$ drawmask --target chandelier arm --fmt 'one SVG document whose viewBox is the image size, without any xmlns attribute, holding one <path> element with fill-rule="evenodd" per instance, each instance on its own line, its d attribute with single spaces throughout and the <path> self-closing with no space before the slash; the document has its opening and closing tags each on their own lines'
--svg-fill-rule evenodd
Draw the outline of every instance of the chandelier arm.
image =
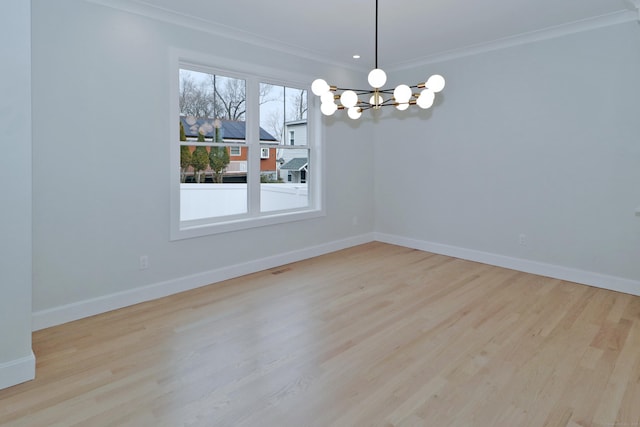
<svg viewBox="0 0 640 427">
<path fill-rule="evenodd" d="M 363 104 L 365 105 L 357 105 L 356 107 L 360 109 L 361 111 L 365 111 L 369 109 L 374 109 L 375 107 L 374 105 L 366 103 Z M 393 102 L 393 103 L 386 102 L 379 105 L 377 106 L 380 107 L 386 107 L 391 106 L 395 107 L 397 103 Z M 415 102 L 409 102 L 410 107 L 412 105 L 416 105 Z"/>
<path fill-rule="evenodd" d="M 334 92 L 341 91 L 345 91 L 349 90 L 354 91 L 357 95 L 370 94 L 376 93 L 375 92 L 375 90 L 367 89 L 342 88 L 341 88 L 337 87 L 334 91 L 333 89 Z M 377 90 L 379 93 L 392 94 L 395 90 L 390 88 L 388 89 L 379 89 Z M 420 88 L 425 86 L 423 86 L 417 85 L 408 86 L 411 88 Z"/>
<path fill-rule="evenodd" d="M 336 88 L 335 92 L 336 91 L 345 91 L 349 90 L 353 91 L 358 95 L 372 93 L 374 92 L 372 90 L 364 89 L 345 88 Z"/>
</svg>

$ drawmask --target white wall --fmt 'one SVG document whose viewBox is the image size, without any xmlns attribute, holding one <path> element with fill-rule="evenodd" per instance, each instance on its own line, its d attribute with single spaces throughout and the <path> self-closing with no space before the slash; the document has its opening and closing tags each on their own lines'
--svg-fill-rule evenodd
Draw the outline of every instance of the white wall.
<svg viewBox="0 0 640 427">
<path fill-rule="evenodd" d="M 383 240 L 402 242 L 449 253 L 558 275 L 640 294 L 640 218 L 633 214 L 640 201 L 640 24 L 631 22 L 440 63 L 392 74 L 410 81 L 437 71 L 448 78 L 443 96 L 429 113 L 392 114 L 383 119 L 376 131 L 376 230 Z M 519 245 L 519 234 L 526 234 L 525 245 Z"/>
<path fill-rule="evenodd" d="M 287 62 L 289 71 L 308 74 L 310 81 L 318 74 L 338 79 L 350 72 L 273 51 L 78 0 L 33 0 L 33 42 L 34 256 L 33 303 L 37 328 L 155 295 L 156 286 L 177 290 L 225 277 L 225 273 L 243 271 L 239 265 L 265 259 L 258 267 L 295 257 L 294 252 L 312 248 L 328 249 L 354 243 L 373 229 L 373 189 L 370 183 L 373 160 L 373 151 L 363 149 L 370 142 L 359 133 L 370 132 L 365 124 L 359 131 L 340 123 L 327 124 L 324 134 L 326 149 L 326 216 L 318 219 L 170 242 L 169 227 L 169 51 L 171 47 L 220 56 L 220 67 L 225 67 L 225 58 L 275 67 Z M 149 255 L 149 270 L 138 268 L 139 255 Z M 94 308 L 82 308 L 86 302 Z"/>
<path fill-rule="evenodd" d="M 0 43 L 0 94 L 0 139 L 2 150 L 0 157 L 0 194 L 3 201 L 0 216 L 0 314 L 0 389 L 34 378 L 35 362 L 31 347 L 31 157 L 30 16 L 30 4 L 22 0 L 11 0 L 3 3 L 0 18 L 0 33 L 6 42 Z"/>
</svg>

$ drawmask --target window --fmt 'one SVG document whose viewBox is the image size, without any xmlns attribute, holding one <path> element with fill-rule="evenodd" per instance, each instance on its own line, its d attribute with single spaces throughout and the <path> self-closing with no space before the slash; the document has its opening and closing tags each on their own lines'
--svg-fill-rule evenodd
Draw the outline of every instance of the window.
<svg viewBox="0 0 640 427">
<path fill-rule="evenodd" d="M 244 70 L 255 70 L 256 66 L 236 64 L 227 70 L 216 69 L 211 58 L 196 61 L 176 51 L 172 56 L 174 74 L 171 130 L 171 236 L 173 240 L 315 217 L 323 214 L 320 168 L 321 158 L 318 130 L 314 123 L 318 118 L 317 109 L 307 103 L 306 77 L 291 77 L 291 81 L 302 81 L 306 83 L 282 83 L 283 71 L 277 70 L 258 76 Z M 295 135 L 304 134 L 303 143 L 293 146 L 294 130 L 288 126 L 295 126 Z"/>
<path fill-rule="evenodd" d="M 295 132 L 294 130 L 290 130 L 289 133 L 289 145 L 295 145 Z"/>
</svg>

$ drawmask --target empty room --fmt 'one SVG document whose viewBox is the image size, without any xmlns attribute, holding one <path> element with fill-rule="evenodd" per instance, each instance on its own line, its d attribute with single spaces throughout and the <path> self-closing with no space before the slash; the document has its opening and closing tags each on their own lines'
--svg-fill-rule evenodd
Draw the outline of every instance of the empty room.
<svg viewBox="0 0 640 427">
<path fill-rule="evenodd" d="M 2 212 L 0 250 L 0 425 L 8 427 L 133 426 L 501 426 L 640 427 L 640 3 L 636 0 L 489 0 L 484 2 L 393 0 L 268 1 L 142 0 L 6 0 L 0 15 L 0 94 Z"/>
</svg>

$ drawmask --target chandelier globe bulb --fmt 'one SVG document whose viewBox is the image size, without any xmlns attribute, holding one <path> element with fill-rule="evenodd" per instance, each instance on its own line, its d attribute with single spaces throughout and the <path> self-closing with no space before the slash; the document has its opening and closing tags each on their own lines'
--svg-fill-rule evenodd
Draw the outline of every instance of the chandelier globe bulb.
<svg viewBox="0 0 640 427">
<path fill-rule="evenodd" d="M 349 109 L 353 107 L 355 107 L 358 102 L 358 97 L 356 93 L 352 90 L 345 90 L 340 97 L 340 101 L 343 106 Z"/>
<path fill-rule="evenodd" d="M 330 87 L 327 82 L 323 79 L 317 79 L 312 82 L 312 83 L 311 87 L 312 91 L 316 96 L 320 96 L 324 94 L 325 93 L 330 91 Z"/>
<path fill-rule="evenodd" d="M 387 79 L 386 73 L 381 69 L 375 67 L 368 75 L 368 82 L 370 86 L 377 89 L 381 88 L 386 83 Z"/>
<path fill-rule="evenodd" d="M 426 80 L 425 86 L 430 89 L 435 93 L 437 93 L 443 90 L 445 86 L 445 80 L 443 76 L 437 74 L 433 74 L 435 75 L 430 76 L 427 81 Z"/>
<path fill-rule="evenodd" d="M 429 89 L 426 89 L 422 90 L 416 102 L 416 103 L 419 107 L 423 109 L 427 109 L 431 107 L 433 104 L 435 97 L 433 90 L 428 88 Z"/>
<path fill-rule="evenodd" d="M 375 93 L 370 97 L 369 104 L 370 104 L 375 107 L 379 107 L 384 101 L 384 97 L 379 93 Z"/>
<path fill-rule="evenodd" d="M 350 118 L 354 120 L 356 120 L 360 118 L 362 114 L 361 109 L 357 107 L 352 107 L 348 109 L 347 113 Z"/>
<path fill-rule="evenodd" d="M 393 95 L 397 103 L 408 103 L 411 98 L 412 94 L 411 88 L 407 85 L 403 84 L 397 86 L 394 90 Z"/>
<path fill-rule="evenodd" d="M 327 92 L 326 92 L 320 96 L 321 101 L 323 104 L 326 103 L 334 103 L 334 99 L 335 99 L 333 92 L 329 92 L 331 91 Z"/>
<path fill-rule="evenodd" d="M 329 116 L 333 115 L 338 108 L 336 104 L 332 102 L 330 103 L 322 103 L 321 106 L 321 111 L 323 115 Z"/>
</svg>

